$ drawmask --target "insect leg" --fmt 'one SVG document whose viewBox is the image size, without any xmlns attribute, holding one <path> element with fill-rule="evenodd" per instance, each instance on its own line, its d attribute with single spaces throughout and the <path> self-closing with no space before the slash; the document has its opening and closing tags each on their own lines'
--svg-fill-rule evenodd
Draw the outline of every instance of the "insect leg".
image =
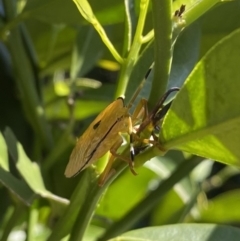
<svg viewBox="0 0 240 241">
<path fill-rule="evenodd" d="M 110 150 L 111 154 L 117 158 L 122 159 L 120 160 L 126 161 L 129 165 L 129 167 L 131 171 L 134 175 L 138 175 L 137 174 L 133 168 L 134 164 L 133 162 L 135 153 L 134 151 L 133 142 L 133 134 L 134 136 L 133 130 L 133 126 L 131 117 L 128 115 L 124 117 L 123 122 L 121 122 L 121 125 L 125 127 L 122 130 L 123 133 L 126 132 L 129 134 L 130 138 L 130 158 L 122 156 L 122 155 L 117 154 L 117 150 L 120 146 L 122 143 L 122 138 L 119 134 L 119 145 L 114 145 Z M 120 141 L 121 138 L 121 143 Z"/>
<path fill-rule="evenodd" d="M 131 117 L 128 117 L 127 122 L 128 120 L 128 132 L 130 136 L 130 154 L 131 160 L 128 161 L 129 167 L 131 171 L 134 175 L 138 175 L 137 174 L 134 170 L 133 168 L 134 164 L 134 161 L 133 163 L 134 159 L 135 153 L 133 145 L 133 126 Z"/>
<path fill-rule="evenodd" d="M 115 157 L 111 154 L 111 155 L 106 166 L 104 170 L 101 174 L 99 178 L 98 184 L 99 186 L 103 186 L 104 184 L 110 177 L 111 176 L 114 174 L 115 170 L 113 168 L 112 170 L 112 165 Z"/>
<path fill-rule="evenodd" d="M 132 159 L 130 159 L 119 154 L 117 154 L 117 151 L 118 149 L 121 145 L 123 141 L 121 136 L 119 134 L 118 138 L 119 137 L 110 150 L 111 155 L 105 168 L 103 172 L 100 176 L 98 184 L 101 186 L 108 180 L 111 175 L 113 175 L 113 174 L 115 170 L 111 168 L 115 158 L 118 158 L 122 160 L 127 162 L 129 165 L 131 171 L 134 175 L 138 175 L 137 174 L 134 170 L 133 167 L 132 163 L 133 165 Z"/>
</svg>

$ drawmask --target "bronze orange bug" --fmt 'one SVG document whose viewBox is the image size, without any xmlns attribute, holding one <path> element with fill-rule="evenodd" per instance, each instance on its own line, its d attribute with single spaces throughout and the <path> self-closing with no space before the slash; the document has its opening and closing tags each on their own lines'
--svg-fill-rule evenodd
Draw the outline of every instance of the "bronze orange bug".
<svg viewBox="0 0 240 241">
<path fill-rule="evenodd" d="M 171 101 L 165 105 L 164 104 L 164 103 L 168 97 L 172 92 L 178 91 L 181 89 L 177 87 L 172 87 L 161 97 L 153 109 L 142 121 L 137 130 L 135 134 L 135 139 L 140 141 L 137 141 L 134 146 L 135 154 L 137 154 L 143 150 L 150 144 L 156 145 L 158 148 L 164 151 L 163 147 L 158 143 L 158 139 L 156 135 L 156 131 L 157 132 L 159 133 L 161 126 L 160 128 L 160 123 L 169 109 L 172 103 L 172 101 Z M 151 140 L 151 136 L 152 138 L 154 140 Z"/>
<path fill-rule="evenodd" d="M 141 101 L 131 117 L 129 113 L 130 108 L 142 87 L 141 85 L 134 95 L 128 106 L 124 106 L 124 101 L 121 97 L 114 101 L 101 112 L 78 140 L 76 145 L 72 152 L 65 171 L 65 176 L 68 177 L 76 176 L 80 172 L 95 162 L 106 153 L 110 150 L 111 156 L 107 165 L 101 176 L 99 183 L 102 186 L 108 177 L 113 161 L 117 157 L 127 162 L 128 162 L 131 172 L 136 175 L 133 165 L 134 154 L 135 155 L 133 146 L 131 146 L 130 153 L 130 158 L 117 154 L 117 150 L 121 145 L 123 141 L 120 133 L 128 133 L 130 136 L 130 143 L 133 143 L 133 139 L 137 138 L 142 145 L 138 144 L 136 148 L 137 152 L 146 147 L 146 145 L 152 142 L 148 140 L 150 137 L 149 135 L 146 140 L 141 139 L 140 134 L 145 128 L 150 129 L 150 135 L 154 136 L 154 131 L 160 121 L 169 107 L 162 108 L 164 102 L 170 93 L 173 91 L 179 90 L 179 88 L 172 88 L 161 98 L 153 110 L 147 115 L 146 99 Z M 137 122 L 141 122 L 135 134 L 133 132 L 133 127 Z"/>
<path fill-rule="evenodd" d="M 130 158 L 124 157 L 116 153 L 119 147 L 120 147 L 123 141 L 120 133 L 128 133 L 130 136 L 130 141 L 131 143 L 132 136 L 133 126 L 131 117 L 129 113 L 131 106 L 138 94 L 142 87 L 139 87 L 133 97 L 128 106 L 124 106 L 124 101 L 122 97 L 120 97 L 114 101 L 103 110 L 90 125 L 80 138 L 78 140 L 76 145 L 71 154 L 70 159 L 67 165 L 65 172 L 65 176 L 68 177 L 76 176 L 79 172 L 83 170 L 95 162 L 106 153 L 110 150 L 111 156 L 109 160 L 109 163 L 103 173 L 102 177 L 103 181 L 100 181 L 101 183 L 105 181 L 111 168 L 111 164 L 116 156 L 117 157 L 127 162 L 128 162 L 131 171 L 135 176 L 136 174 L 133 168 L 133 161 L 134 151 L 131 147 L 131 152 Z"/>
</svg>

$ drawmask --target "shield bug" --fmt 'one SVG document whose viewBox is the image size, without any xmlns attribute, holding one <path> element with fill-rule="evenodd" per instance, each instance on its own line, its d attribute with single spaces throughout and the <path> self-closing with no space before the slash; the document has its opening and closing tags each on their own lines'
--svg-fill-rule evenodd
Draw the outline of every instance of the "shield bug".
<svg viewBox="0 0 240 241">
<path fill-rule="evenodd" d="M 130 136 L 130 143 L 132 139 L 132 134 L 133 126 L 131 117 L 129 113 L 129 109 L 131 108 L 132 104 L 136 98 L 142 87 L 143 83 L 142 83 L 135 93 L 133 97 L 128 106 L 124 106 L 124 99 L 120 97 L 114 101 L 103 110 L 90 125 L 83 134 L 77 141 L 76 145 L 71 153 L 69 161 L 65 170 L 65 176 L 69 178 L 75 176 L 80 172 L 95 162 L 110 150 L 111 156 L 109 162 L 106 167 L 100 179 L 100 185 L 102 185 L 108 177 L 108 175 L 111 169 L 111 164 L 116 156 L 117 157 L 127 162 L 128 162 L 131 171 L 135 176 L 136 174 L 133 168 L 134 149 L 131 147 L 130 153 L 130 157 L 125 157 L 118 154 L 117 153 L 118 148 L 120 147 L 123 141 L 120 133 L 128 133 Z"/>
<path fill-rule="evenodd" d="M 95 162 L 110 150 L 111 156 L 105 169 L 101 175 L 98 185 L 102 186 L 110 175 L 112 164 L 116 157 L 125 161 L 129 164 L 130 169 L 133 174 L 137 175 L 133 167 L 134 149 L 136 149 L 137 153 L 146 148 L 146 144 L 148 145 L 154 142 L 149 140 L 151 136 L 155 137 L 154 131 L 170 106 L 167 109 L 167 104 L 163 109 L 163 103 L 171 92 L 180 89 L 178 88 L 172 88 L 160 99 L 153 110 L 148 115 L 147 106 L 147 100 L 142 99 L 137 106 L 132 116 L 129 114 L 129 110 L 141 89 L 143 85 L 143 82 L 135 93 L 128 106 L 124 106 L 124 99 L 120 97 L 114 101 L 103 110 L 90 125 L 80 138 L 77 141 L 76 145 L 71 153 L 70 158 L 65 171 L 65 176 L 69 178 L 75 176 L 80 172 Z M 117 153 L 118 148 L 121 146 L 123 141 L 121 133 L 128 133 L 130 136 L 130 145 L 136 139 L 136 147 L 130 146 L 130 157 L 123 156 Z M 141 135 L 147 128 L 148 136 Z M 135 126 L 137 128 L 134 134 L 133 131 Z"/>
</svg>

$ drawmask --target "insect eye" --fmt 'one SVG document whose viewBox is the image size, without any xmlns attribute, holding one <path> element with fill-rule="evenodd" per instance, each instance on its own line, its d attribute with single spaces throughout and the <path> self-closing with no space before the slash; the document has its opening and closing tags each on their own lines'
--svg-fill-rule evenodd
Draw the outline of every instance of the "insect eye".
<svg viewBox="0 0 240 241">
<path fill-rule="evenodd" d="M 101 120 L 97 122 L 97 123 L 93 125 L 93 128 L 94 130 L 97 129 L 101 122 Z"/>
</svg>

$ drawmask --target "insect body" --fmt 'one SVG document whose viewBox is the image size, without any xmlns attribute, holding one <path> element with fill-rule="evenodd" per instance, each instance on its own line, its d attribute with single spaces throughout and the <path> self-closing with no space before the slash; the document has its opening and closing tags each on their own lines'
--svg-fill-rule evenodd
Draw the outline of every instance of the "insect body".
<svg viewBox="0 0 240 241">
<path fill-rule="evenodd" d="M 154 109 L 148 115 L 147 106 L 147 100 L 142 100 L 136 108 L 131 118 L 129 111 L 132 104 L 142 87 L 140 86 L 134 95 L 128 106 L 125 106 L 123 98 L 119 98 L 110 104 L 106 109 L 102 111 L 90 125 L 84 133 L 78 140 L 76 145 L 72 152 L 65 171 L 65 176 L 68 177 L 76 176 L 80 172 L 92 164 L 109 151 L 110 151 L 111 156 L 105 169 L 101 175 L 99 182 L 100 187 L 110 175 L 111 167 L 115 157 L 117 157 L 127 162 L 129 165 L 131 171 L 135 176 L 136 174 L 133 168 L 134 149 L 138 153 L 146 148 L 150 144 L 157 144 L 156 139 L 154 143 L 149 140 L 152 135 L 154 138 L 154 132 L 159 122 L 163 118 L 166 108 L 163 108 L 163 104 L 169 94 L 173 91 L 178 90 L 178 88 L 170 89 L 159 101 Z M 123 141 L 120 133 L 128 133 L 130 136 L 130 144 L 133 143 L 133 139 L 134 139 L 136 146 L 130 150 L 130 158 L 119 155 L 117 152 Z M 141 124 L 140 125 L 133 134 L 133 125 L 135 128 L 137 124 Z M 147 135 L 140 135 L 146 130 Z"/>
<path fill-rule="evenodd" d="M 130 116 L 128 112 L 128 107 L 124 106 L 123 98 L 119 98 L 111 103 L 106 109 L 102 111 L 90 125 L 84 133 L 78 140 L 76 145 L 71 154 L 70 159 L 65 171 L 65 177 L 71 177 L 77 175 L 81 171 L 88 167 L 110 150 L 111 154 L 115 157 L 120 157 L 117 153 L 117 149 L 121 146 L 122 142 L 122 137 L 120 136 L 120 132 L 124 133 L 128 133 L 131 135 L 132 131 L 132 127 L 131 120 Z M 133 169 L 132 159 L 122 158 L 120 159 L 128 160 L 131 171 L 136 174 Z M 131 156 L 133 157 L 133 153 Z"/>
</svg>

